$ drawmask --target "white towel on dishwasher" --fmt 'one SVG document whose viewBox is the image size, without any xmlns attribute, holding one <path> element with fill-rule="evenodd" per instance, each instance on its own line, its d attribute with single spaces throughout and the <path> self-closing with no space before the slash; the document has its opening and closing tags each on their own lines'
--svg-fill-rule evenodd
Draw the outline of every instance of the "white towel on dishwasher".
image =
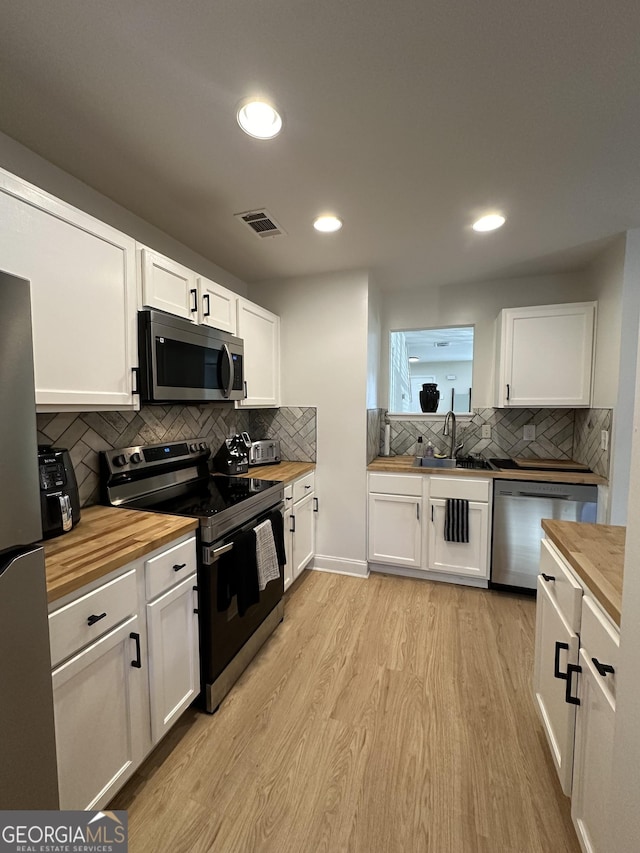
<svg viewBox="0 0 640 853">
<path fill-rule="evenodd" d="M 278 579 L 280 576 L 280 568 L 278 562 L 271 521 L 268 519 L 254 529 L 256 536 L 256 551 L 258 575 L 259 587 L 260 591 L 264 590 L 269 581 Z"/>
</svg>

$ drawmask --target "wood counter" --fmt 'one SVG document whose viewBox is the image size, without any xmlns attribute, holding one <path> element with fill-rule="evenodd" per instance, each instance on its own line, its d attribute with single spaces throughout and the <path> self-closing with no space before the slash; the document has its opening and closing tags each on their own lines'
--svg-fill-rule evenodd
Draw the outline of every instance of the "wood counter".
<svg viewBox="0 0 640 853">
<path fill-rule="evenodd" d="M 312 462 L 282 461 L 277 464 L 253 467 L 249 469 L 248 473 L 239 476 L 264 480 L 272 480 L 287 483 L 291 482 L 303 475 L 315 470 L 316 464 Z"/>
<path fill-rule="evenodd" d="M 79 523 L 73 530 L 56 538 L 44 542 L 47 591 L 49 603 L 54 601 L 152 551 L 197 528 L 199 520 L 150 512 L 102 506 L 92 506 L 82 509 Z"/>
<path fill-rule="evenodd" d="M 620 526 L 582 523 L 544 519 L 541 525 L 548 538 L 552 541 L 584 583 L 619 627 L 622 599 L 624 558 L 626 527 Z"/>
<path fill-rule="evenodd" d="M 369 471 L 407 474 L 407 473 L 464 477 L 484 477 L 492 479 L 499 479 L 561 483 L 606 485 L 608 481 L 599 475 L 590 473 L 572 472 L 556 472 L 524 470 L 507 470 L 497 471 L 482 469 L 427 467 L 413 467 L 415 456 L 397 456 L 393 457 L 378 457 L 366 467 Z"/>
</svg>

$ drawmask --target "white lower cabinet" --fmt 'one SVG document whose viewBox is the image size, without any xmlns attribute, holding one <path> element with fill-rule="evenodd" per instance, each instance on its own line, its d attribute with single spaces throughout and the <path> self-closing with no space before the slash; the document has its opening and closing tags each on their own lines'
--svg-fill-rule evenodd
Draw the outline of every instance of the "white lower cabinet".
<svg viewBox="0 0 640 853">
<path fill-rule="evenodd" d="M 315 553 L 316 515 L 318 511 L 318 499 L 315 495 L 315 474 L 311 472 L 285 486 L 284 496 L 285 506 L 283 520 L 286 558 L 285 573 L 285 591 L 310 563 Z"/>
<path fill-rule="evenodd" d="M 615 721 L 615 690 L 619 643 L 619 630 L 557 550 L 548 540 L 542 540 L 541 573 L 538 579 L 534 682 L 534 698 L 560 779 L 563 792 L 570 797 L 572 818 L 583 853 L 607 853 L 610 849 L 608 833 L 608 801 L 611 784 L 612 755 Z"/>
<path fill-rule="evenodd" d="M 604 853 L 610 850 L 607 818 L 609 807 L 608 798 L 611 787 L 612 760 L 615 720 L 615 672 L 618 662 L 619 632 L 593 599 L 583 598 L 582 629 L 579 669 L 576 674 L 579 680 L 574 757 L 573 783 L 571 795 L 571 815 L 584 853 Z"/>
<path fill-rule="evenodd" d="M 199 693 L 199 674 L 195 537 L 190 535 L 125 566 L 50 605 L 49 617 L 60 802 L 61 809 L 101 809 L 120 789 L 152 748 Z"/>
<path fill-rule="evenodd" d="M 60 803 L 60 809 L 96 809 L 109 800 L 124 783 L 142 759 L 143 755 L 140 733 L 144 730 L 146 709 L 142 701 L 146 684 L 146 667 L 139 666 L 141 633 L 139 617 L 134 616 L 54 670 L 52 674 L 53 686 Z"/>
<path fill-rule="evenodd" d="M 199 665 L 196 573 L 189 576 L 155 600 L 147 605 L 147 624 L 149 655 L 150 702 L 152 742 L 156 744 L 199 693 Z"/>
<path fill-rule="evenodd" d="M 421 474 L 400 474 L 370 473 L 368 504 L 368 563 L 421 572 L 426 577 L 487 585 L 490 565 L 489 552 L 491 513 L 491 483 L 489 479 L 449 476 L 432 476 Z M 468 542 L 447 541 L 445 533 L 447 502 L 451 497 L 468 501 L 469 522 L 468 529 Z"/>
</svg>

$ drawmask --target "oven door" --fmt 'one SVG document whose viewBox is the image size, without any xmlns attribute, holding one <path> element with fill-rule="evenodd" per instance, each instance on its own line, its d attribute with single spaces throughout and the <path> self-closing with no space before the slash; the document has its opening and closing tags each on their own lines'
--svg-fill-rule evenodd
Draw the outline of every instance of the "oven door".
<svg viewBox="0 0 640 853">
<path fill-rule="evenodd" d="M 251 605 L 240 616 L 236 594 L 229 600 L 222 594 L 219 583 L 220 560 L 233 549 L 233 541 L 240 533 L 255 527 L 267 518 L 273 510 L 283 511 L 281 502 L 245 524 L 231 531 L 224 537 L 211 545 L 207 545 L 202 549 L 208 554 L 209 564 L 201 562 L 198 581 L 199 599 L 200 649 L 202 683 L 206 697 L 211 692 L 206 689 L 217 681 L 247 643 L 284 598 L 284 574 L 282 570 L 278 579 L 270 581 L 260 593 L 259 602 Z"/>
<path fill-rule="evenodd" d="M 152 403 L 178 401 L 202 402 L 244 399 L 243 360 L 243 341 L 224 332 L 200 326 L 154 311 L 140 311 L 139 316 L 139 348 L 142 401 Z"/>
</svg>

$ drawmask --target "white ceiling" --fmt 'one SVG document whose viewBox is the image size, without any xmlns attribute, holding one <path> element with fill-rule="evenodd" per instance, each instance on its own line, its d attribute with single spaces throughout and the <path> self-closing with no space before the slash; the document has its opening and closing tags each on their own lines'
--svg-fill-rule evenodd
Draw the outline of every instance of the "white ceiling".
<svg viewBox="0 0 640 853">
<path fill-rule="evenodd" d="M 370 268 L 383 288 L 429 286 L 508 275 L 562 270 L 585 263 L 608 237 L 640 224 L 640 65 L 638 49 L 639 0 L 326 0 L 316 3 L 287 0 L 27 0 L 1 0 L 2 42 L 0 53 L 0 129 L 33 150 L 246 281 L 343 269 Z M 237 102 L 256 91 L 271 97 L 280 106 L 286 124 L 280 138 L 263 142 L 243 135 L 234 119 Z M 233 218 L 234 213 L 265 206 L 288 234 L 262 241 Z M 498 232 L 478 236 L 469 224 L 490 207 L 504 210 L 508 223 Z M 315 214 L 333 210 L 345 220 L 341 233 L 321 236 L 310 227 Z"/>
</svg>

